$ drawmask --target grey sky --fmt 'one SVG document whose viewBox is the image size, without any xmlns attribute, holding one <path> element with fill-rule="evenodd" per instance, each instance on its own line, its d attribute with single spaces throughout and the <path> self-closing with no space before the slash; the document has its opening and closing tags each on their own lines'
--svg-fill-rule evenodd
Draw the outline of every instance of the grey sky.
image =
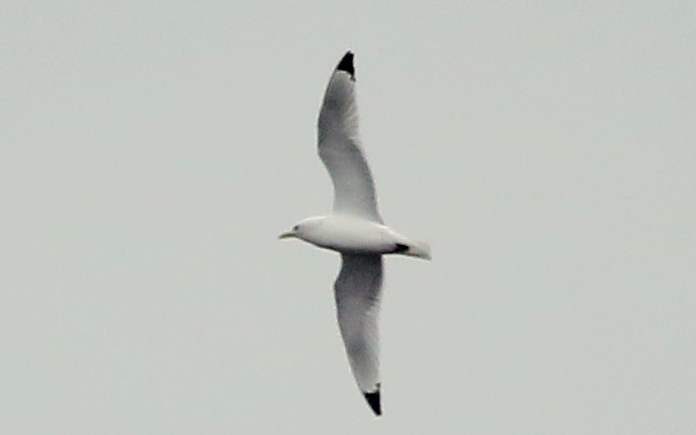
<svg viewBox="0 0 696 435">
<path fill-rule="evenodd" d="M 0 387 L 0 432 L 10 434 L 376 433 L 569 434 L 689 434 L 695 426 L 696 378 L 696 7 L 692 1 L 398 2 L 124 2 L 9 1 L 0 15 Z M 375 421 L 353 382 L 336 325 L 331 287 L 338 269 L 338 256 L 297 243 L 280 243 L 275 237 L 301 218 L 330 210 L 332 186 L 315 153 L 315 124 L 322 93 L 333 67 L 347 49 L 355 50 L 363 138 L 375 176 L 383 215 L 389 226 L 433 245 L 433 263 L 389 257 L 382 314 L 383 419 Z"/>
</svg>

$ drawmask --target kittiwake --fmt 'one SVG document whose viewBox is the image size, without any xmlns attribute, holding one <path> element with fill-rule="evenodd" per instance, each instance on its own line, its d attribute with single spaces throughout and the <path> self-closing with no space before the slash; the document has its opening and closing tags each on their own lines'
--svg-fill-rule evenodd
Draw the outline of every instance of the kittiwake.
<svg viewBox="0 0 696 435">
<path fill-rule="evenodd" d="M 349 50 L 340 61 L 330 77 L 318 119 L 318 154 L 329 172 L 334 188 L 333 211 L 331 215 L 307 218 L 296 224 L 291 231 L 281 234 L 280 238 L 297 238 L 319 247 L 339 252 L 342 258 L 342 266 L 334 285 L 338 322 L 352 372 L 360 389 L 373 412 L 378 416 L 382 413 L 380 396 L 378 316 L 382 281 L 384 254 L 399 254 L 431 260 L 430 249 L 426 244 L 410 240 L 386 226 L 378 210 L 373 178 L 362 148 L 358 130 L 358 116 L 355 92 L 354 54 Z"/>
</svg>

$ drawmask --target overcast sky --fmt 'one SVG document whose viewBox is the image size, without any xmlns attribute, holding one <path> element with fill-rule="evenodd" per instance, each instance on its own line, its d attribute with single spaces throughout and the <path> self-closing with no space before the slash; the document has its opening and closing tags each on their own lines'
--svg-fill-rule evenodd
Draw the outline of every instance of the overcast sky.
<svg viewBox="0 0 696 435">
<path fill-rule="evenodd" d="M 2 434 L 241 434 L 247 433 L 366 434 L 691 434 L 696 422 L 696 7 L 692 1 L 269 2 L 85 1 L 4 1 L 0 18 L 0 427 Z M 363 138 L 375 177 L 383 216 L 395 230 L 433 245 L 432 263 L 397 257 L 387 259 L 382 321 L 382 419 L 375 419 L 354 384 L 336 325 L 332 287 L 340 259 L 333 253 L 276 238 L 300 219 L 330 211 L 332 187 L 315 151 L 316 117 L 329 74 L 347 49 L 355 50 Z"/>
</svg>

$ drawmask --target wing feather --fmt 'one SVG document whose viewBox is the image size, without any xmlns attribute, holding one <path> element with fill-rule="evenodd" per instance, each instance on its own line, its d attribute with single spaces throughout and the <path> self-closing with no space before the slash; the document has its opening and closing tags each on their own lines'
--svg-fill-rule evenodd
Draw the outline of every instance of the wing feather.
<svg viewBox="0 0 696 435">
<path fill-rule="evenodd" d="M 382 255 L 364 255 L 342 254 L 342 267 L 335 283 L 335 294 L 338 322 L 351 368 L 358 386 L 363 393 L 368 403 L 377 415 L 381 415 L 379 369 L 379 338 L 378 319 L 383 271 Z"/>
<path fill-rule="evenodd" d="M 382 219 L 378 211 L 373 178 L 360 141 L 358 125 L 359 121 L 355 93 L 355 81 L 352 52 L 348 52 L 342 59 L 331 76 L 325 94 L 318 121 L 318 147 L 319 155 L 330 175 L 334 188 L 334 212 L 353 215 L 369 220 L 382 223 Z"/>
</svg>

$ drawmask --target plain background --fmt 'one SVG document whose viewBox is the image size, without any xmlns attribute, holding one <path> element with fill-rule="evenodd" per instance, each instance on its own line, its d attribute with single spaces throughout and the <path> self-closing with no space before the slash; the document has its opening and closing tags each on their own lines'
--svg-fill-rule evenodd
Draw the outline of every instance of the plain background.
<svg viewBox="0 0 696 435">
<path fill-rule="evenodd" d="M 696 424 L 696 7 L 692 1 L 223 2 L 137 1 L 50 1 L 3 1 L 0 24 L 0 430 L 5 434 L 439 433 L 444 434 L 691 434 Z M 392 228 L 433 245 L 433 262 L 389 257 L 381 322 L 384 418 L 375 420 L 352 380 L 336 325 L 331 287 L 338 269 L 338 256 L 300 243 L 277 241 L 276 236 L 302 218 L 330 210 L 332 186 L 315 153 L 315 120 L 330 72 L 347 49 L 355 50 L 363 139 L 376 178 L 382 213 Z"/>
</svg>

